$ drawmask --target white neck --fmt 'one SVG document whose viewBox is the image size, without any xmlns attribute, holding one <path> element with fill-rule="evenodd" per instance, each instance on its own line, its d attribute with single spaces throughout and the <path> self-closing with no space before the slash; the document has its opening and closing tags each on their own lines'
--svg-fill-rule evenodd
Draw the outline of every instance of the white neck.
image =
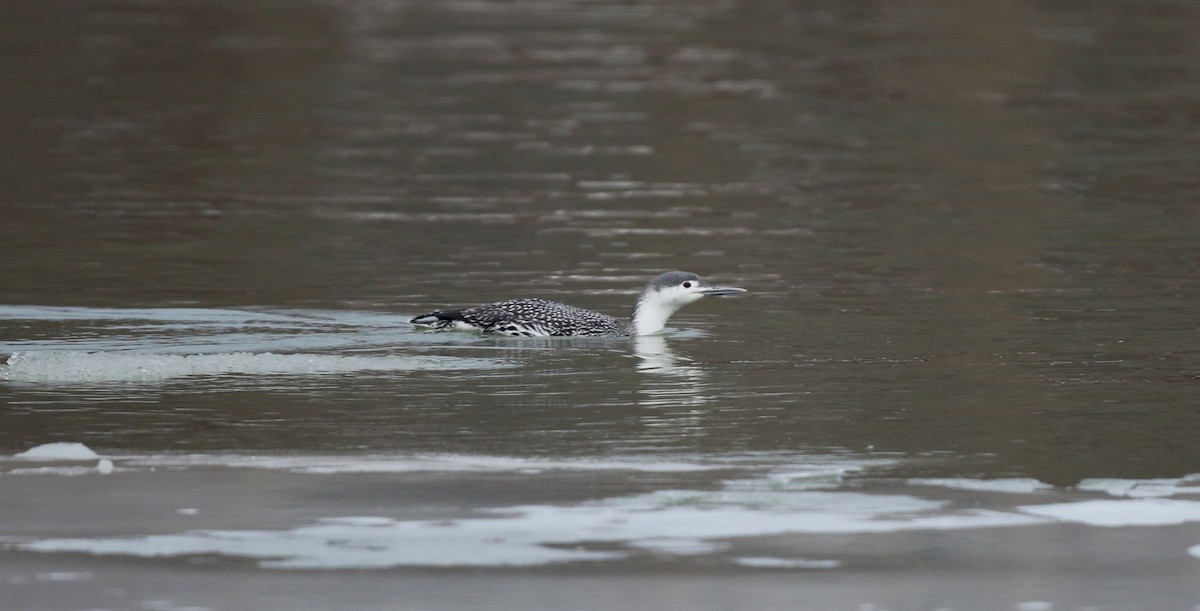
<svg viewBox="0 0 1200 611">
<path fill-rule="evenodd" d="M 668 319 L 679 309 L 680 305 L 666 303 L 662 299 L 650 298 L 638 300 L 632 320 L 631 327 L 632 334 L 637 336 L 648 335 L 662 331 Z"/>
</svg>

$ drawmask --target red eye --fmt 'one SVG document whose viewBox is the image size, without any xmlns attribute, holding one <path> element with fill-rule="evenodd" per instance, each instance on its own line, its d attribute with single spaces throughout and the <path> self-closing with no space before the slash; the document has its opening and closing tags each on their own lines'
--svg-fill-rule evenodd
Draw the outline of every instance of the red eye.
<svg viewBox="0 0 1200 611">
<path fill-rule="evenodd" d="M 691 288 L 692 286 L 692 282 L 688 281 L 686 281 L 682 284 L 683 288 Z"/>
</svg>

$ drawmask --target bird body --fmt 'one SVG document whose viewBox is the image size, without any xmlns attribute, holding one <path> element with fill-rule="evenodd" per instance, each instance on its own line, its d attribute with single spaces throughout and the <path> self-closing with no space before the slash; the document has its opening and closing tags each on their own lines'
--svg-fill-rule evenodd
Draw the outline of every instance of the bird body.
<svg viewBox="0 0 1200 611">
<path fill-rule="evenodd" d="M 605 314 L 539 298 L 523 298 L 485 304 L 471 308 L 456 310 L 438 310 L 412 318 L 412 323 L 439 329 L 466 329 L 512 336 L 617 336 L 646 335 L 661 331 L 669 317 L 682 306 L 708 296 L 726 295 L 744 292 L 741 288 L 713 286 L 690 272 L 667 272 L 652 279 L 640 293 L 631 320 L 627 323 Z"/>
<path fill-rule="evenodd" d="M 539 298 L 524 298 L 492 303 L 462 310 L 444 310 L 432 312 L 413 319 L 414 323 L 422 324 L 421 319 L 434 318 L 433 326 L 440 329 L 450 327 L 519 336 L 584 336 L 627 335 L 624 323 L 613 317 L 597 312 Z"/>
</svg>

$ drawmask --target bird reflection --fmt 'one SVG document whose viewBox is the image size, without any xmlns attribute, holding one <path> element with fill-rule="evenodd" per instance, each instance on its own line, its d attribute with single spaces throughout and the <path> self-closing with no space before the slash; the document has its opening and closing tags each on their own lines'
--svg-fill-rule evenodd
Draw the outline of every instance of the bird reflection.
<svg viewBox="0 0 1200 611">
<path fill-rule="evenodd" d="M 675 354 L 668 344 L 666 338 L 660 335 L 634 337 L 634 354 L 639 360 L 638 371 L 649 376 L 638 390 L 641 405 L 650 407 L 695 406 L 710 402 L 713 398 L 705 394 L 706 386 L 703 382 L 707 372 L 702 368 L 692 364 L 690 359 Z"/>
<path fill-rule="evenodd" d="M 701 370 L 696 366 L 685 364 L 692 362 L 688 358 L 676 355 L 668 345 L 665 336 L 653 335 L 635 336 L 634 341 L 634 354 L 640 361 L 637 367 L 638 371 L 651 374 L 690 377 L 702 376 Z"/>
</svg>

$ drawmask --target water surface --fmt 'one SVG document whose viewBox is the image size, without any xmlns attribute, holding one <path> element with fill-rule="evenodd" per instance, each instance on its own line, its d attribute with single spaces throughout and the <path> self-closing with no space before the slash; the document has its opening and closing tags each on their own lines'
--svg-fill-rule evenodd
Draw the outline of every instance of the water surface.
<svg viewBox="0 0 1200 611">
<path fill-rule="evenodd" d="M 16 0 L 3 7 L 0 105 L 10 125 L 0 146 L 0 400 L 0 456 L 55 442 L 83 443 L 95 456 L 0 460 L 5 590 L 28 608 L 187 606 L 236 609 L 264 599 L 281 608 L 493 607 L 758 608 L 846 608 L 868 604 L 891 608 L 1186 608 L 1200 604 L 1196 577 L 1200 283 L 1198 10 L 1181 2 L 847 3 L 661 2 L 209 2 L 174 0 L 58 6 Z M 647 278 L 681 268 L 751 292 L 682 309 L 661 338 L 518 340 L 420 332 L 405 321 L 432 308 L 535 295 L 624 316 Z M 241 587 L 213 589 L 213 570 Z"/>
</svg>

